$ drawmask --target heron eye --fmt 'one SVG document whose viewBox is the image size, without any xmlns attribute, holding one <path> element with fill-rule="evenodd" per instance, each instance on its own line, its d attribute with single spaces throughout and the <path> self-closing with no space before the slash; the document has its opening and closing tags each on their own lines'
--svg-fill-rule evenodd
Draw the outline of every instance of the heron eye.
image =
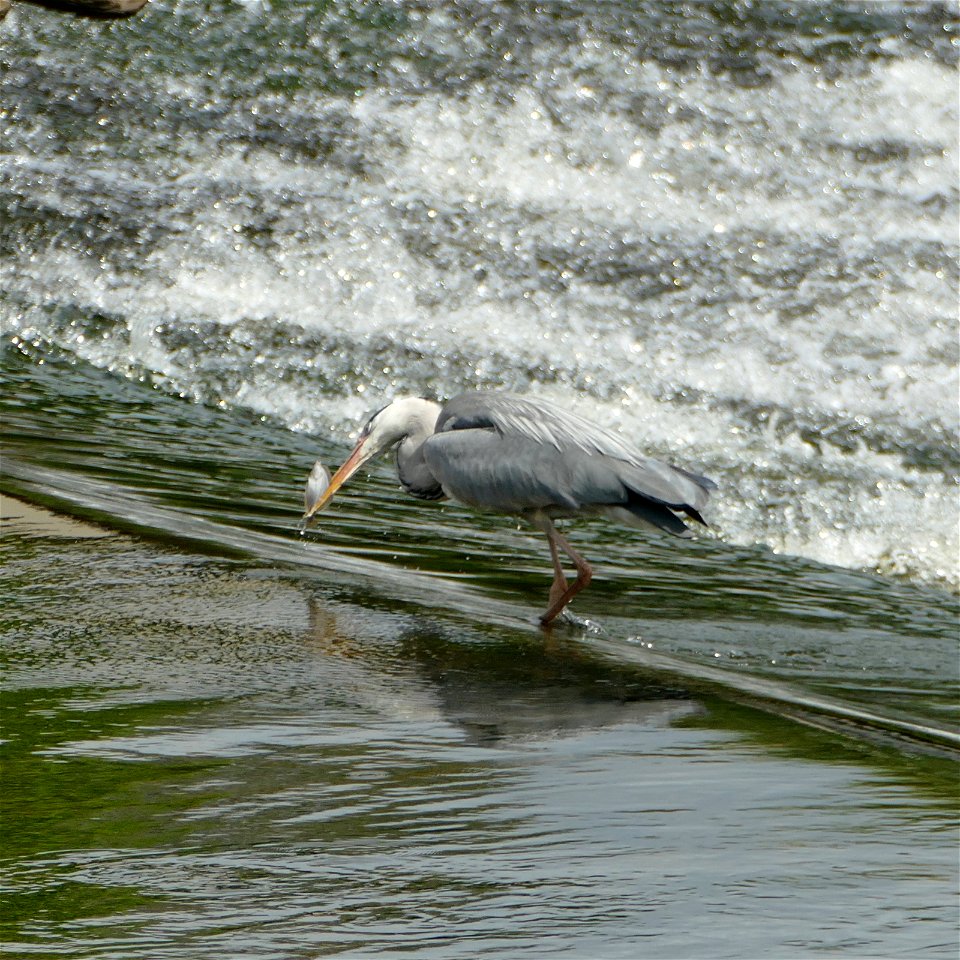
<svg viewBox="0 0 960 960">
<path fill-rule="evenodd" d="M 366 423 L 360 433 L 361 438 L 369 435 L 373 428 L 374 423 L 378 416 L 386 409 L 386 405 L 369 415 L 369 417 Z"/>
</svg>

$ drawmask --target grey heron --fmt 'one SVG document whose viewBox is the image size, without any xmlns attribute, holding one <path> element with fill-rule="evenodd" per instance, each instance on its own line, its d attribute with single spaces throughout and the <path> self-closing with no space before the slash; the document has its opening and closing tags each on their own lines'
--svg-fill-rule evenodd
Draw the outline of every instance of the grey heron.
<svg viewBox="0 0 960 960">
<path fill-rule="evenodd" d="M 521 516 L 546 533 L 555 574 L 542 624 L 550 624 L 593 577 L 591 567 L 554 526 L 554 519 L 586 514 L 603 515 L 626 524 L 664 531 L 679 537 L 692 536 L 680 514 L 705 524 L 700 512 L 716 484 L 708 478 L 645 456 L 614 433 L 578 415 L 543 401 L 492 391 L 462 393 L 444 404 L 417 397 L 398 399 L 374 413 L 362 428 L 355 448 L 332 478 L 310 476 L 304 520 L 308 525 L 358 467 L 394 447 L 400 483 L 407 493 L 424 500 L 450 499 L 480 509 Z M 568 584 L 560 558 L 560 550 L 573 562 L 577 574 L 574 583 Z"/>
</svg>

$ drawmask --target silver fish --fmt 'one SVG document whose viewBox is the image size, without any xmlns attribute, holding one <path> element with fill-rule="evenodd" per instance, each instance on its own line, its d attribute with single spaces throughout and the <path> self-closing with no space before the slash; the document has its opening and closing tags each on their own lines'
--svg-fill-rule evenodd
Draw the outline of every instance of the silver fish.
<svg viewBox="0 0 960 960">
<path fill-rule="evenodd" d="M 315 507 L 329 486 L 330 482 L 330 474 L 321 461 L 317 460 L 314 464 L 309 475 L 304 492 L 304 515 L 301 522 L 301 528 L 308 525 L 314 514 Z"/>
</svg>

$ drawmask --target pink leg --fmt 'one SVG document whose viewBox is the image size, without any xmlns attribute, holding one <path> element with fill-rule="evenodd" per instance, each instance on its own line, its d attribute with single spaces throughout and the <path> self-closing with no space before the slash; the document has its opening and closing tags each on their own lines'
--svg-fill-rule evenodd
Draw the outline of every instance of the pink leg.
<svg viewBox="0 0 960 960">
<path fill-rule="evenodd" d="M 562 567 L 556 543 L 552 536 L 548 532 L 548 541 L 555 572 L 554 580 L 551 586 L 549 597 L 549 604 L 551 608 L 556 604 L 560 597 L 564 595 L 568 589 L 568 583 Z"/>
<path fill-rule="evenodd" d="M 550 592 L 548 609 L 539 619 L 544 626 L 551 624 L 573 598 L 591 582 L 592 570 L 589 565 L 573 548 L 569 543 L 555 528 L 551 520 L 545 514 L 539 514 L 533 518 L 533 522 L 542 529 L 548 538 L 555 571 L 555 578 Z M 559 560 L 558 547 L 563 550 L 576 566 L 577 577 L 573 584 L 568 586 Z"/>
</svg>

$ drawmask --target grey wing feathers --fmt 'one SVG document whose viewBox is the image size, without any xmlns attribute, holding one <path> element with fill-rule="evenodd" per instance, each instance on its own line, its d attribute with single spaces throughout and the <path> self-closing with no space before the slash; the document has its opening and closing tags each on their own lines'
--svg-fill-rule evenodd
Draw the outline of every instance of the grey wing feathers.
<svg viewBox="0 0 960 960">
<path fill-rule="evenodd" d="M 503 436 L 520 435 L 541 443 L 548 443 L 560 451 L 576 447 L 589 454 L 597 453 L 629 461 L 635 453 L 616 435 L 576 414 L 554 406 L 546 401 L 537 401 L 509 394 L 478 391 L 459 395 L 445 405 L 438 421 L 437 430 L 476 427 L 495 427 Z"/>
<path fill-rule="evenodd" d="M 703 523 L 699 511 L 705 505 L 711 491 L 716 485 L 709 479 L 643 455 L 615 434 L 580 416 L 542 401 L 501 393 L 479 391 L 458 395 L 444 406 L 436 427 L 437 432 L 476 428 L 494 429 L 505 439 L 523 439 L 552 447 L 560 454 L 586 453 L 585 464 L 594 459 L 614 461 L 606 465 L 614 470 L 617 480 L 637 497 L 681 511 Z"/>
<path fill-rule="evenodd" d="M 583 504 L 570 475 L 569 464 L 561 462 L 560 455 L 552 448 L 523 439 L 502 437 L 492 428 L 470 427 L 435 433 L 424 445 L 425 460 L 449 497 L 480 508 L 512 513 L 519 513 L 553 508 L 575 513 Z"/>
</svg>

